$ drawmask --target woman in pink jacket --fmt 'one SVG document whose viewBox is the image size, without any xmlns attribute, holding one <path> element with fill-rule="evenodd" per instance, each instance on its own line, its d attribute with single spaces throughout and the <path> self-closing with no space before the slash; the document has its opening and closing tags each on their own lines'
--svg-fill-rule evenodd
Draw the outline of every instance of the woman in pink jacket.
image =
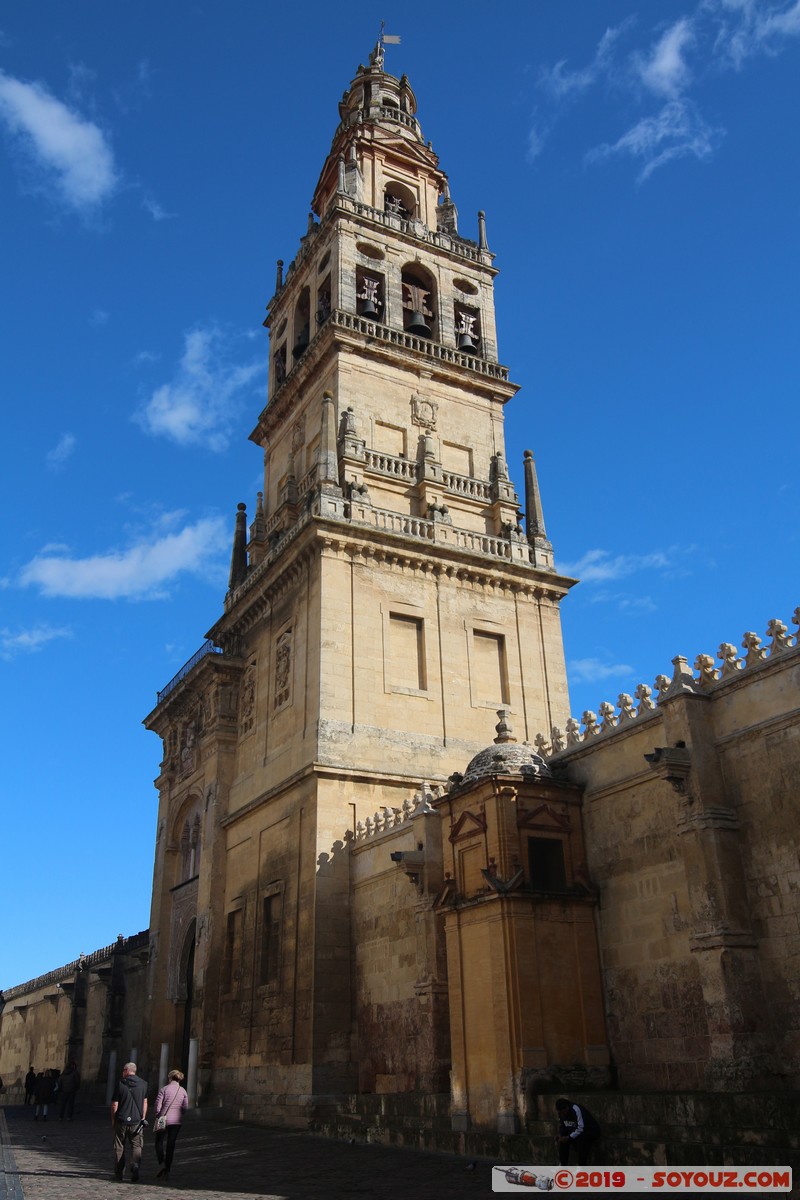
<svg viewBox="0 0 800 1200">
<path fill-rule="evenodd" d="M 173 1158 L 175 1145 L 181 1126 L 183 1113 L 188 1107 L 188 1096 L 182 1085 L 185 1076 L 178 1070 L 169 1071 L 167 1085 L 158 1091 L 155 1108 L 155 1150 L 161 1168 L 157 1174 L 157 1178 L 168 1178 Z M 164 1127 L 160 1128 L 162 1117 L 165 1123 Z"/>
</svg>

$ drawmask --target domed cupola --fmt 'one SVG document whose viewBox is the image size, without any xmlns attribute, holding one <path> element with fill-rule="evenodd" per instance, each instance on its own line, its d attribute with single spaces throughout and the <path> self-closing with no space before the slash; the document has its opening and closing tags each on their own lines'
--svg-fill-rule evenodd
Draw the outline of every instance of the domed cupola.
<svg viewBox="0 0 800 1200">
<path fill-rule="evenodd" d="M 406 75 L 397 78 L 384 70 L 384 39 L 382 35 L 369 57 L 369 66 L 361 65 L 338 105 L 340 121 L 312 199 L 312 211 L 321 219 L 337 196 L 344 195 L 402 219 L 422 220 L 429 228 L 436 229 L 438 222 L 437 204 L 447 188 L 446 176 L 439 169 L 437 156 L 430 145 L 426 145 L 416 114 L 417 100 Z"/>
<path fill-rule="evenodd" d="M 458 790 L 471 786 L 484 779 L 498 775 L 520 775 L 524 779 L 549 778 L 551 773 L 544 759 L 534 751 L 528 743 L 518 743 L 508 722 L 508 709 L 498 709 L 499 722 L 496 726 L 497 736 L 492 745 L 481 751 L 470 761 Z"/>
<path fill-rule="evenodd" d="M 417 141 L 423 142 L 421 130 L 416 118 L 417 100 L 405 74 L 399 79 L 384 71 L 384 44 L 379 40 L 369 58 L 369 67 L 360 66 L 354 79 L 339 104 L 339 113 L 342 123 L 340 130 L 365 122 L 398 126 L 410 132 Z"/>
</svg>

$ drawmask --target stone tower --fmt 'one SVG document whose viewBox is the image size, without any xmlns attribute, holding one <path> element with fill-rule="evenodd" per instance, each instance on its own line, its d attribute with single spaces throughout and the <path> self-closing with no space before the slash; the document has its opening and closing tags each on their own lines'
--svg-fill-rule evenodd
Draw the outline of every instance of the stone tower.
<svg viewBox="0 0 800 1200">
<path fill-rule="evenodd" d="M 237 515 L 229 591 L 207 644 L 164 690 L 146 724 L 164 739 L 151 932 L 151 1054 L 196 1063 L 198 1092 L 242 1111 L 301 1121 L 322 1096 L 355 1091 L 358 1054 L 352 1019 L 358 934 L 351 920 L 352 875 L 345 850 L 357 824 L 377 810 L 396 814 L 424 782 L 434 794 L 486 744 L 500 706 L 508 710 L 522 739 L 564 721 L 569 713 L 558 604 L 572 582 L 554 572 L 531 455 L 525 462 L 525 532 L 506 462 L 503 409 L 517 389 L 498 360 L 493 290 L 495 270 L 480 213 L 477 242 L 461 237 L 446 175 L 422 135 L 409 80 L 386 74 L 381 43 L 341 98 L 339 126 L 315 189 L 307 233 L 284 277 L 282 262 L 265 323 L 270 333 L 268 401 L 250 437 L 264 450 L 265 478 L 248 532 L 244 504 Z M 419 1027 L 431 1030 L 429 1087 L 446 1087 L 446 1001 L 435 991 L 444 953 L 431 907 L 419 920 L 430 931 L 430 991 Z"/>
</svg>

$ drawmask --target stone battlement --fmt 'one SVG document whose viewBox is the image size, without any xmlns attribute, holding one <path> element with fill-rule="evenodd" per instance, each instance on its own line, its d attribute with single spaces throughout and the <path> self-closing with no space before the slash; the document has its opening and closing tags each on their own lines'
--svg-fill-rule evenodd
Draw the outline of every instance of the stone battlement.
<svg viewBox="0 0 800 1200">
<path fill-rule="evenodd" d="M 648 718 L 657 711 L 657 706 L 679 693 L 707 693 L 747 672 L 756 669 L 788 652 L 800 649 L 800 634 L 790 635 L 786 624 L 777 618 L 769 620 L 765 636 L 769 643 L 764 646 L 760 637 L 751 631 L 745 631 L 741 645 L 747 654 L 741 658 L 732 643 L 722 643 L 716 653 L 721 665 L 716 667 L 714 655 L 698 654 L 694 663 L 695 677 L 684 656 L 676 656 L 673 660 L 673 675 L 658 674 L 653 688 L 641 682 L 633 694 L 619 693 L 616 705 L 609 701 L 601 702 L 597 712 L 585 710 L 580 721 L 571 716 L 563 728 L 553 725 L 549 736 L 540 732 L 532 741 L 538 753 L 545 758 L 556 757 L 600 737 L 625 728 L 632 722 Z M 800 606 L 793 612 L 792 623 L 800 627 Z"/>
</svg>

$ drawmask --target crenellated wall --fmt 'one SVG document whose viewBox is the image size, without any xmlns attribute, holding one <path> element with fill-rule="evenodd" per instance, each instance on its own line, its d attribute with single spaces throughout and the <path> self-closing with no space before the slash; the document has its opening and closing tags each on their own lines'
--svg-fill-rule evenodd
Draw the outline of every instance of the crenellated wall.
<svg viewBox="0 0 800 1200">
<path fill-rule="evenodd" d="M 142 1027 L 146 1000 L 145 969 L 148 953 L 148 931 L 143 931 L 74 961 L 27 982 L 5 990 L 0 1015 L 0 1076 L 5 1081 L 7 1102 L 21 1102 L 24 1078 L 30 1064 L 38 1071 L 50 1068 L 62 1069 L 68 1060 L 76 1059 L 81 1074 L 83 1095 L 104 1096 L 112 1053 L 116 1054 L 117 1067 L 138 1050 L 144 1050 Z"/>
<path fill-rule="evenodd" d="M 637 689 L 638 710 L 629 695 L 599 706 L 601 723 L 593 712 L 583 713 L 583 733 L 574 719 L 535 743 L 554 771 L 583 788 L 588 870 L 600 893 L 599 931 L 610 1038 L 621 1087 L 673 1090 L 762 1088 L 800 1081 L 800 870 L 797 785 L 800 767 L 800 648 L 781 620 L 769 621 L 766 648 L 752 631 L 743 635 L 743 660 L 729 642 L 719 646 L 720 667 L 710 655 L 698 655 L 693 675 L 685 658 L 675 657 L 672 680 L 662 674 L 656 679 L 657 704 L 644 684 Z"/>
</svg>

